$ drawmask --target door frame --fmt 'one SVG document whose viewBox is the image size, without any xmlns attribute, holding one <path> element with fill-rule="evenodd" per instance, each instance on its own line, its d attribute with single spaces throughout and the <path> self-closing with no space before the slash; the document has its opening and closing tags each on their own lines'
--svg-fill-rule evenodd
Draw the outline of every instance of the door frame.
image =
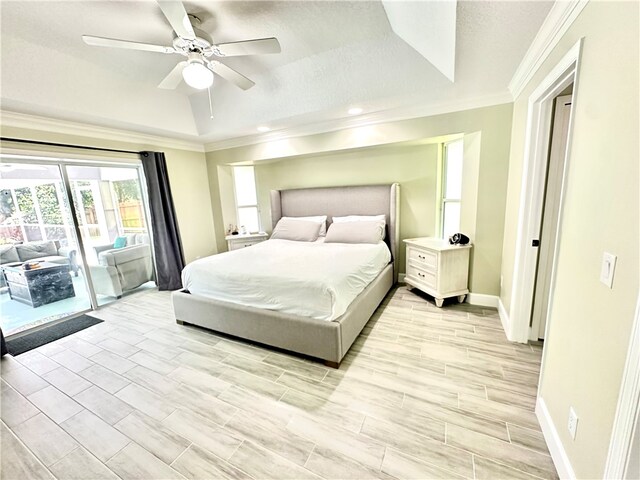
<svg viewBox="0 0 640 480">
<path fill-rule="evenodd" d="M 559 123 L 565 123 L 568 130 L 570 117 L 572 110 L 572 94 L 556 96 L 553 100 L 554 108 L 552 114 L 552 120 L 549 150 L 546 172 L 546 179 L 541 216 L 541 224 L 538 237 L 540 242 L 537 253 L 537 264 L 530 319 L 529 341 L 535 341 L 544 340 L 547 318 L 549 313 L 545 310 L 540 311 L 545 315 L 536 315 L 536 303 L 539 294 L 546 282 L 548 292 L 546 292 L 548 308 L 548 298 L 551 292 L 550 288 L 553 271 L 553 264 L 555 260 L 556 250 L 542 252 L 546 248 L 545 241 L 553 246 L 557 245 L 560 232 L 556 222 L 556 230 L 552 236 L 545 237 L 545 227 L 545 215 L 548 214 L 549 208 L 555 206 L 548 204 L 555 194 L 559 194 L 556 189 L 552 191 L 558 185 L 550 185 L 550 181 L 554 180 L 552 176 L 552 162 L 562 153 L 561 164 L 556 165 L 555 180 L 563 183 L 564 179 L 564 169 L 566 162 L 566 148 L 568 139 L 564 140 L 564 150 L 555 152 L 554 157 L 554 143 L 559 132 L 556 129 Z M 559 195 L 555 205 L 559 208 L 561 199 Z M 568 117 L 565 109 L 567 105 L 567 97 L 569 106 Z M 550 260 L 552 263 L 550 271 L 546 271 Z M 541 272 L 545 278 L 539 285 Z M 559 215 L 559 211 L 555 211 L 553 215 Z M 544 322 L 544 328 L 540 328 Z"/>
<path fill-rule="evenodd" d="M 511 308 L 510 315 L 510 327 L 507 335 L 510 340 L 522 343 L 528 343 L 530 334 L 530 321 L 536 275 L 538 248 L 531 245 L 531 240 L 539 238 L 545 193 L 545 184 L 551 135 L 552 116 L 554 99 L 573 83 L 572 108 L 567 137 L 567 146 L 562 177 L 558 218 L 558 225 L 562 223 L 564 198 L 573 132 L 574 111 L 579 85 L 579 71 L 581 60 L 583 37 L 567 53 L 529 96 L 522 181 L 518 221 Z M 550 292 L 555 290 L 556 262 L 561 237 L 559 233 L 553 253 Z M 549 296 L 548 316 L 552 313 L 553 295 Z M 545 338 L 549 337 L 549 321 L 545 329 Z"/>
<path fill-rule="evenodd" d="M 640 400 L 640 294 L 637 301 L 633 327 L 624 370 L 612 432 L 603 478 L 608 479 L 621 479 L 626 473 L 630 456 L 630 450 L 635 427 L 637 420 L 636 416 L 640 414 L 639 404 Z M 640 436 L 640 431 L 635 433 Z"/>
</svg>

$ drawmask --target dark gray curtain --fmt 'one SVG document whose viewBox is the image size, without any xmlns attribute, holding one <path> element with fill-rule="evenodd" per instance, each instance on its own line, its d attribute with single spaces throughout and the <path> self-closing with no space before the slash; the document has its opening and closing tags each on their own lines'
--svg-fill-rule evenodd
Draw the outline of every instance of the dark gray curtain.
<svg viewBox="0 0 640 480">
<path fill-rule="evenodd" d="M 153 236 L 153 241 L 156 264 L 157 276 L 156 282 L 160 290 L 176 290 L 182 288 L 181 273 L 185 265 L 184 257 L 180 235 L 170 187 L 164 153 L 158 152 L 141 152 L 141 158 L 147 185 Z"/>
</svg>

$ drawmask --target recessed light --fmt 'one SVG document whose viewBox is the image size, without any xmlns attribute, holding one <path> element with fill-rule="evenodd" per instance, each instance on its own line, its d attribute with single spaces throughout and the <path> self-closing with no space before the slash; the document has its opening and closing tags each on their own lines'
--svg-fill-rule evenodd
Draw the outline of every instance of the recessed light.
<svg viewBox="0 0 640 480">
<path fill-rule="evenodd" d="M 258 126 L 257 129 L 260 132 L 267 132 L 271 130 L 269 127 L 265 126 Z"/>
<path fill-rule="evenodd" d="M 358 115 L 362 113 L 363 111 L 363 109 L 359 107 L 353 107 L 348 110 L 348 114 L 353 115 Z"/>
</svg>

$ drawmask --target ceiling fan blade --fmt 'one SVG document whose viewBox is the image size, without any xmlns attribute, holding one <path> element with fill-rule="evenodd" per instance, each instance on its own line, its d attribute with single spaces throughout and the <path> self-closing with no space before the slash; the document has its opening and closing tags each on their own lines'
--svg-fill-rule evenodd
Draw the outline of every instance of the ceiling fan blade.
<svg viewBox="0 0 640 480">
<path fill-rule="evenodd" d="M 247 90 L 255 85 L 255 83 L 243 75 L 229 67 L 217 61 L 207 62 L 208 68 L 221 77 L 230 82 L 234 84 L 243 90 Z"/>
<path fill-rule="evenodd" d="M 177 0 L 157 0 L 157 2 L 176 34 L 183 39 L 194 40 L 196 37 L 192 26 L 186 11 L 182 2 Z"/>
<path fill-rule="evenodd" d="M 272 37 L 270 38 L 258 39 L 225 43 L 218 44 L 214 46 L 222 56 L 232 56 L 251 55 L 281 53 L 281 47 L 279 42 L 276 38 Z"/>
<path fill-rule="evenodd" d="M 82 38 L 87 45 L 94 46 L 108 47 L 155 52 L 164 53 L 175 53 L 175 48 L 163 46 L 130 41 L 83 35 Z"/>
<path fill-rule="evenodd" d="M 165 89 L 176 89 L 183 79 L 182 72 L 187 63 L 186 61 L 182 61 L 177 64 L 169 73 L 158 86 L 158 88 Z"/>
</svg>

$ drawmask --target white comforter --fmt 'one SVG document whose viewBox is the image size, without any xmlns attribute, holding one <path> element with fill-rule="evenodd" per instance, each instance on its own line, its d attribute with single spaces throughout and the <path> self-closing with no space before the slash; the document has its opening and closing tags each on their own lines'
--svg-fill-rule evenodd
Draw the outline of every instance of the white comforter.
<svg viewBox="0 0 640 480">
<path fill-rule="evenodd" d="M 250 247 L 199 259 L 187 265 L 182 273 L 183 286 L 193 294 L 243 305 L 278 311 L 321 320 L 335 320 L 343 314 L 350 304 L 383 269 L 390 262 L 391 256 L 386 243 L 370 244 L 310 243 L 275 239 L 263 242 Z"/>
</svg>

